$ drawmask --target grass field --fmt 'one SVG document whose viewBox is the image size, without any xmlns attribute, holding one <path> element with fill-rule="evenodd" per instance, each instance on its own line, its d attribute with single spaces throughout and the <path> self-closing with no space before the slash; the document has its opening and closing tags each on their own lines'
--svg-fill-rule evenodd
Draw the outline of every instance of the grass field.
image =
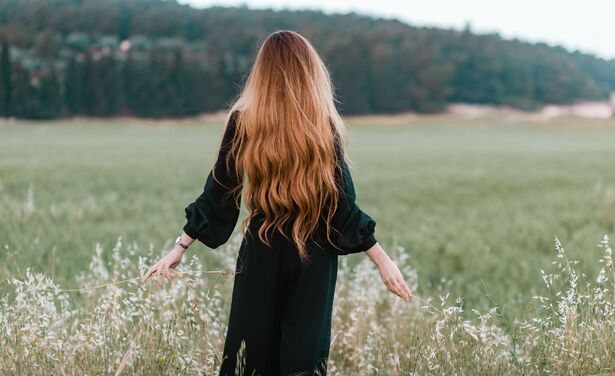
<svg viewBox="0 0 615 376">
<path fill-rule="evenodd" d="M 615 120 L 595 121 L 564 119 L 541 122 L 524 119 L 488 119 L 460 120 L 439 116 L 402 121 L 350 120 L 350 152 L 355 165 L 353 176 L 360 206 L 377 221 L 376 234 L 381 244 L 393 253 L 404 252 L 403 262 L 416 271 L 419 296 L 436 298 L 443 291 L 449 292 L 452 300 L 462 295 L 465 318 L 472 308 L 483 310 L 498 305 L 497 323 L 507 329 L 525 317 L 533 296 L 546 294 L 540 270 L 553 270 L 555 236 L 562 242 L 568 257 L 579 260 L 576 270 L 595 280 L 604 250 L 597 246 L 605 235 L 614 235 L 615 219 Z M 27 269 L 48 275 L 62 288 L 71 288 L 85 281 L 75 278 L 90 269 L 97 243 L 104 249 L 103 260 L 113 261 L 111 251 L 119 236 L 139 252 L 160 254 L 171 245 L 184 223 L 183 208 L 200 193 L 221 136 L 221 123 L 188 121 L 157 123 L 116 120 L 90 120 L 52 123 L 0 123 L 0 278 L 25 278 Z M 208 269 L 221 266 L 217 253 L 200 244 L 190 249 Z M 376 275 L 369 274 L 364 288 L 386 294 Z M 349 360 L 334 349 L 332 358 L 341 370 Z M 350 265 L 362 265 L 362 255 L 346 257 Z M 221 300 L 226 302 L 233 283 L 226 282 Z M 12 285 L 0 285 L 1 294 L 14 295 Z M 68 294 L 69 301 L 80 303 L 81 294 Z M 224 251 L 227 259 L 234 257 L 232 249 Z"/>
</svg>

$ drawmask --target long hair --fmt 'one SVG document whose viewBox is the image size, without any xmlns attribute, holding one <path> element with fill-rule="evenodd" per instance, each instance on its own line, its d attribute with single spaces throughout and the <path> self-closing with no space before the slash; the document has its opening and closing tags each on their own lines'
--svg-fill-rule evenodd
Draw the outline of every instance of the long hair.
<svg viewBox="0 0 615 376">
<path fill-rule="evenodd" d="M 346 161 L 351 162 L 346 156 L 347 140 L 346 128 L 335 106 L 336 100 L 328 69 L 316 50 L 306 38 L 293 31 L 281 30 L 270 34 L 262 44 L 240 94 L 229 110 L 227 120 L 238 109 L 235 134 L 227 158 L 234 158 L 236 175 L 244 183 L 236 189 L 244 189 L 243 200 L 249 212 L 242 223 L 243 233 L 250 219 L 261 213 L 263 220 L 258 232 L 259 239 L 270 247 L 270 232 L 276 230 L 295 244 L 302 262 L 308 260 L 306 244 L 316 229 L 320 218 L 324 218 L 327 238 L 330 242 L 330 224 L 339 200 L 339 189 L 336 185 L 335 169 L 341 167 L 336 156 L 336 142 Z"/>
</svg>

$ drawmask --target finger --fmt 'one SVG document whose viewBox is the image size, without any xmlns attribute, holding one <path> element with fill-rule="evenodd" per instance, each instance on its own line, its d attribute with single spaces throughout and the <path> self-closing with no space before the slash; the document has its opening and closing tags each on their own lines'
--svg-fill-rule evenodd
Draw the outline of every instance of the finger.
<svg viewBox="0 0 615 376">
<path fill-rule="evenodd" d="M 154 266 L 153 266 L 149 268 L 147 272 L 143 275 L 142 280 L 144 283 L 150 277 L 153 272 L 154 268 Z"/>
<path fill-rule="evenodd" d="M 408 301 L 408 295 L 406 290 L 401 279 L 396 279 L 395 282 L 396 290 L 398 291 L 398 295 L 405 301 Z"/>
<path fill-rule="evenodd" d="M 404 296 L 396 280 L 393 280 L 392 285 L 392 290 L 394 293 L 396 295 L 402 299 L 405 300 Z"/>
<path fill-rule="evenodd" d="M 152 275 L 157 269 L 158 267 L 158 262 L 151 267 L 143 277 L 142 282 L 146 282 Z"/>
<path fill-rule="evenodd" d="M 156 275 L 156 281 L 158 286 L 161 287 L 162 287 L 161 279 L 161 275 L 160 272 L 157 272 Z"/>
<path fill-rule="evenodd" d="M 398 295 L 398 293 L 396 287 L 394 283 L 394 280 L 390 279 L 391 280 L 387 279 L 385 282 L 386 287 L 387 287 L 390 292 L 396 295 Z"/>
<path fill-rule="evenodd" d="M 408 297 L 408 301 L 412 295 L 412 293 L 409 287 L 405 281 L 406 280 L 401 279 L 402 286 Z"/>
<path fill-rule="evenodd" d="M 401 278 L 398 282 L 399 286 L 399 288 L 403 296 L 403 299 L 407 302 L 409 301 L 410 297 L 409 289 L 405 283 Z"/>
<path fill-rule="evenodd" d="M 171 278 L 170 271 L 169 267 L 164 267 L 162 270 L 162 275 L 167 282 L 171 282 Z"/>
</svg>

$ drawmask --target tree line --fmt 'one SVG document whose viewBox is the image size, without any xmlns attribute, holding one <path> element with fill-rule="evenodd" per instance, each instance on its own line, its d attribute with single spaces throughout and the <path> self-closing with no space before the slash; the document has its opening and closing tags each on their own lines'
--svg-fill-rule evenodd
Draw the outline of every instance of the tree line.
<svg viewBox="0 0 615 376">
<path fill-rule="evenodd" d="M 390 113 L 407 111 L 438 112 L 451 102 L 504 105 L 530 110 L 547 103 L 568 103 L 582 99 L 604 99 L 615 89 L 615 60 L 609 60 L 547 44 L 504 39 L 497 34 L 475 34 L 468 25 L 463 31 L 411 26 L 397 20 L 370 17 L 353 13 L 328 15 L 319 11 L 257 10 L 244 7 L 216 7 L 197 9 L 166 0 L 5 0 L 0 3 L 0 115 L 44 119 L 73 115 L 166 117 L 185 116 L 223 109 L 235 96 L 250 67 L 260 42 L 271 32 L 278 29 L 294 29 L 311 40 L 330 69 L 338 100 L 338 108 L 343 114 Z"/>
</svg>

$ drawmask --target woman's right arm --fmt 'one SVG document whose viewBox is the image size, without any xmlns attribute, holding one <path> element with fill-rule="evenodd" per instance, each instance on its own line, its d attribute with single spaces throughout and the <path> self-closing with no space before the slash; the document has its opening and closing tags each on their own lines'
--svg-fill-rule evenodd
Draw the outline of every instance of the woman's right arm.
<svg viewBox="0 0 615 376">
<path fill-rule="evenodd" d="M 345 254 L 365 252 L 373 263 L 378 267 L 380 275 L 387 289 L 404 300 L 408 302 L 412 294 L 399 269 L 394 261 L 390 259 L 386 252 L 380 245 L 375 236 L 375 221 L 356 204 L 356 195 L 351 174 L 347 164 L 343 157 L 341 146 L 336 144 L 337 157 L 341 167 L 337 174 L 338 182 L 342 188 L 338 207 L 333 219 L 333 228 L 337 231 L 335 244 L 339 254 Z"/>
</svg>

